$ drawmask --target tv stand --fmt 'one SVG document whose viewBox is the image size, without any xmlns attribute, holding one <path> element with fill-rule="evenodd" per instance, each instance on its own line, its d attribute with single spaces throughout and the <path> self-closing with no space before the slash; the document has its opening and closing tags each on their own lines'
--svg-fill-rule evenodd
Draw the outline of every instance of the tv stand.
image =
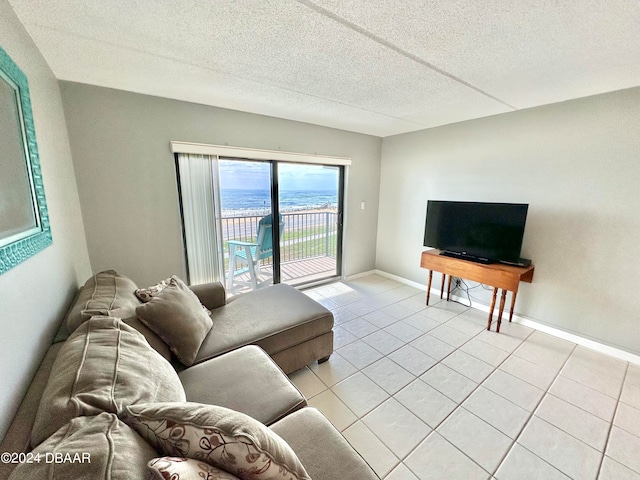
<svg viewBox="0 0 640 480">
<path fill-rule="evenodd" d="M 490 330 L 498 291 L 502 288 L 496 329 L 499 333 L 504 309 L 507 291 L 512 292 L 509 320 L 511 323 L 518 289 L 520 282 L 532 283 L 534 266 L 521 267 L 501 264 L 500 263 L 482 264 L 457 257 L 453 258 L 434 249 L 422 252 L 421 267 L 429 270 L 429 275 L 426 296 L 426 304 L 429 304 L 430 293 L 433 271 L 441 272 L 443 277 L 440 295 L 441 300 L 444 294 L 444 287 L 447 275 L 449 275 L 446 300 L 449 301 L 451 282 L 451 277 L 454 276 L 492 286 L 494 290 L 488 318 L 487 330 Z"/>
</svg>

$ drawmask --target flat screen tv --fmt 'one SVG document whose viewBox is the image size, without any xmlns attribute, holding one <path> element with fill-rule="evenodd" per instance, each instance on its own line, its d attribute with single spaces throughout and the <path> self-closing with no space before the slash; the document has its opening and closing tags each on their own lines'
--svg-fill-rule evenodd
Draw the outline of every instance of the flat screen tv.
<svg viewBox="0 0 640 480">
<path fill-rule="evenodd" d="M 511 264 L 522 265 L 527 262 L 520 257 L 528 208 L 528 204 L 445 201 L 437 201 L 429 200 L 427 207 L 424 246 L 440 249 L 442 254 L 485 263 L 501 262 Z"/>
</svg>

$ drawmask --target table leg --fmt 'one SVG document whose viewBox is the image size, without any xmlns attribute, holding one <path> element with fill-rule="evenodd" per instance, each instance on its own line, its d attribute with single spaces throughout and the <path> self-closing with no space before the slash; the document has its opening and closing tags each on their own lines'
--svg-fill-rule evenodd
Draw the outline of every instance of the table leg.
<svg viewBox="0 0 640 480">
<path fill-rule="evenodd" d="M 428 285 L 427 284 L 426 298 L 426 305 L 428 306 L 429 303 L 430 293 L 432 282 L 433 271 L 431 270 L 429 270 Z"/>
<path fill-rule="evenodd" d="M 511 305 L 509 317 L 509 322 L 512 322 L 512 319 L 514 311 L 515 304 L 516 300 L 517 292 L 513 291 L 512 294 Z"/>
<path fill-rule="evenodd" d="M 449 301 L 450 297 L 451 285 L 452 281 L 452 277 L 450 274 L 449 276 L 447 288 L 447 293 L 446 300 Z"/>
<path fill-rule="evenodd" d="M 444 287 L 446 279 L 446 274 L 443 273 L 442 275 L 441 290 L 440 295 L 440 299 L 443 299 L 444 291 Z"/>
<path fill-rule="evenodd" d="M 498 288 L 494 288 L 493 293 L 492 299 L 489 312 L 488 324 L 487 325 L 487 330 L 490 330 L 492 319 L 494 309 L 496 300 L 497 292 Z"/>
<path fill-rule="evenodd" d="M 507 291 L 503 289 L 500 301 L 499 314 L 498 313 L 497 327 L 496 332 L 499 333 L 501 324 L 501 320 L 503 313 L 505 304 L 506 296 Z"/>
</svg>

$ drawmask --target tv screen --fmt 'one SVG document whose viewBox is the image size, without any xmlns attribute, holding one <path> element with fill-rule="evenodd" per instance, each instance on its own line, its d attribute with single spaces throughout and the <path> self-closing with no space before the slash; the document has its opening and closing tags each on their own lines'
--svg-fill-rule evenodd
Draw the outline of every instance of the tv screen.
<svg viewBox="0 0 640 480">
<path fill-rule="evenodd" d="M 428 201 L 424 241 L 424 246 L 440 249 L 443 253 L 483 262 L 519 263 L 528 207 L 528 204 L 440 201 Z"/>
</svg>

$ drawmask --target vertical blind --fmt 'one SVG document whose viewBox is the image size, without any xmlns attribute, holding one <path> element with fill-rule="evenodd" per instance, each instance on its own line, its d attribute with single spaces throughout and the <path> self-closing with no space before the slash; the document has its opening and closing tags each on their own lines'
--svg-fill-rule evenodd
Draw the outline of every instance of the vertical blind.
<svg viewBox="0 0 640 480">
<path fill-rule="evenodd" d="M 217 157 L 208 155 L 184 154 L 180 153 L 178 157 L 178 164 L 182 210 L 187 262 L 189 283 L 193 285 L 217 281 L 221 281 L 223 274 L 222 256 L 219 248 L 222 244 L 220 236 L 219 220 L 220 216 L 220 203 L 217 188 Z"/>
<path fill-rule="evenodd" d="M 221 206 L 219 188 L 218 161 L 220 157 L 341 166 L 350 166 L 352 160 L 348 157 L 337 157 L 306 153 L 267 150 L 172 141 L 171 150 L 177 157 L 187 264 L 187 271 L 190 284 L 199 284 L 224 280 L 224 259 L 221 220 Z"/>
</svg>

